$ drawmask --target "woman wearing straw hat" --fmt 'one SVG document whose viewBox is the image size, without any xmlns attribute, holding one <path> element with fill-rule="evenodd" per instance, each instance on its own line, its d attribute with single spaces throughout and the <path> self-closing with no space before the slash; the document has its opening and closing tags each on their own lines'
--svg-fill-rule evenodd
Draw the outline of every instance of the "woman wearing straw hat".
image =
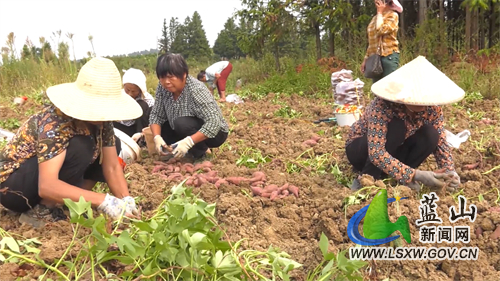
<svg viewBox="0 0 500 281">
<path fill-rule="evenodd" d="M 205 70 L 200 71 L 197 76 L 198 80 L 203 82 L 207 82 L 212 85 L 215 85 L 210 87 L 210 91 L 213 95 L 213 91 L 212 89 L 216 86 L 218 90 L 221 102 L 225 102 L 226 94 L 225 96 L 227 78 L 232 71 L 232 64 L 228 61 L 220 61 L 212 65 Z"/>
<path fill-rule="evenodd" d="M 0 201 L 3 206 L 16 212 L 25 212 L 39 204 L 49 206 L 62 203 L 65 198 L 78 201 L 80 196 L 114 219 L 120 218 L 123 214 L 130 215 L 138 214 L 134 199 L 130 196 L 122 167 L 119 163 L 113 130 L 112 120 L 125 120 L 139 118 L 142 114 L 141 107 L 129 96 L 122 92 L 120 75 L 115 65 L 111 60 L 103 58 L 93 58 L 82 67 L 75 82 L 53 86 L 47 89 L 47 95 L 52 104 L 47 106 L 40 112 L 30 117 L 21 127 L 14 138 L 2 150 L 0 156 L 0 186 L 2 190 Z M 97 193 L 91 190 L 97 181 L 106 182 L 113 195 Z"/>
<path fill-rule="evenodd" d="M 149 117 L 151 109 L 154 104 L 154 98 L 147 92 L 146 81 L 146 77 L 142 71 L 134 68 L 131 68 L 124 72 L 123 81 L 124 92 L 133 98 L 141 107 L 143 112 L 142 116 L 134 120 L 126 120 L 113 122 L 114 127 L 129 135 L 136 143 L 143 135 L 142 130 L 149 126 Z"/>
<path fill-rule="evenodd" d="M 375 4 L 377 9 L 377 14 L 372 19 L 367 28 L 368 46 L 361 68 L 361 72 L 365 74 L 365 65 L 368 58 L 374 54 L 380 54 L 383 71 L 381 76 L 372 80 L 375 82 L 396 70 L 399 66 L 399 43 L 397 39 L 398 25 L 399 18 L 398 13 L 402 13 L 403 9 L 398 0 L 375 0 Z"/>
<path fill-rule="evenodd" d="M 150 116 L 150 127 L 154 137 L 155 148 L 159 155 L 166 155 L 166 150 L 171 150 L 167 145 L 171 145 L 173 154 L 178 158 L 184 157 L 188 153 L 196 159 L 202 158 L 210 148 L 218 147 L 226 141 L 229 129 L 227 124 L 217 103 L 204 84 L 188 74 L 188 67 L 186 62 L 180 54 L 166 54 L 159 57 L 157 61 L 156 71 L 159 81 L 156 93 L 156 101 Z"/>
<path fill-rule="evenodd" d="M 385 176 L 389 176 L 401 183 L 419 191 L 421 183 L 432 188 L 442 188 L 446 181 L 448 189 L 456 189 L 461 180 L 455 171 L 451 151 L 446 139 L 443 113 L 440 105 L 457 102 L 464 97 L 464 91 L 423 57 L 419 57 L 372 85 L 372 91 L 377 96 L 366 109 L 361 118 L 352 125 L 350 133 L 346 143 L 346 151 L 347 157 L 356 170 L 379 179 Z M 418 169 L 419 165 L 432 153 L 435 157 L 440 171 L 433 172 Z M 356 190 L 361 187 L 359 177 L 353 181 L 352 189 Z"/>
</svg>

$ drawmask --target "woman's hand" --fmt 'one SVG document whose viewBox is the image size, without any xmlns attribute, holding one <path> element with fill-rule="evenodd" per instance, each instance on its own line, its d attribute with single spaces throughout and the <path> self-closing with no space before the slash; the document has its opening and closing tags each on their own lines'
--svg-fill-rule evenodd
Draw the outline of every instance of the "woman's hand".
<svg viewBox="0 0 500 281">
<path fill-rule="evenodd" d="M 221 73 L 215 73 L 215 78 L 218 79 L 219 79 L 221 75 L 219 74 Z"/>
<path fill-rule="evenodd" d="M 377 7 L 377 12 L 378 14 L 382 14 L 386 7 L 386 5 L 385 1 L 381 0 L 377 0 L 376 2 L 375 0 L 376 9 Z"/>
<path fill-rule="evenodd" d="M 366 59 L 364 59 L 360 67 L 360 71 L 364 74 L 366 66 Z"/>
</svg>

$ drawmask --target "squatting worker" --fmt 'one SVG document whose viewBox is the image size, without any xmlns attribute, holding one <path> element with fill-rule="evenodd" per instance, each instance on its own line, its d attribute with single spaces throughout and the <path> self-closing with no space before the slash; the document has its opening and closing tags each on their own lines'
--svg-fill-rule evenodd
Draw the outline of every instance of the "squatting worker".
<svg viewBox="0 0 500 281">
<path fill-rule="evenodd" d="M 89 201 L 101 211 L 116 219 L 124 213 L 129 215 L 136 214 L 137 210 L 134 199 L 130 196 L 122 167 L 119 163 L 112 122 L 114 120 L 136 119 L 142 115 L 141 108 L 134 99 L 122 92 L 120 74 L 112 60 L 97 57 L 92 59 L 82 67 L 75 82 L 49 87 L 46 92 L 51 103 L 40 112 L 30 117 L 21 127 L 15 136 L 0 152 L 0 188 L 5 189 L 0 195 L 0 201 L 3 206 L 13 211 L 24 212 L 37 205 L 53 206 L 67 198 L 77 202 L 82 195 L 85 200 Z M 90 191 L 97 181 L 106 182 L 113 196 Z"/>
<path fill-rule="evenodd" d="M 123 91 L 134 99 L 135 99 L 142 109 L 143 113 L 140 117 L 134 120 L 126 120 L 113 122 L 114 127 L 120 130 L 132 138 L 136 142 L 143 137 L 142 130 L 149 126 L 149 118 L 151 110 L 154 104 L 154 98 L 147 92 L 146 81 L 146 77 L 142 71 L 134 68 L 131 68 L 124 72 L 123 79 Z"/>
<path fill-rule="evenodd" d="M 464 91 L 423 57 L 420 56 L 373 85 L 372 90 L 377 97 L 370 104 L 360 119 L 352 125 L 350 133 L 346 143 L 346 152 L 348 160 L 361 174 L 367 174 L 379 179 L 388 175 L 403 184 L 419 191 L 420 183 L 432 188 L 442 188 L 445 182 L 450 190 L 457 188 L 461 181 L 455 170 L 450 147 L 446 140 L 444 125 L 444 118 L 441 105 L 452 103 L 459 101 L 464 97 Z M 436 158 L 439 171 L 424 171 L 417 169 L 420 165 L 432 152 Z M 360 188 L 359 176 L 353 183 L 351 189 L 356 190 Z"/>
<path fill-rule="evenodd" d="M 380 55 L 383 68 L 383 74 L 379 77 L 373 80 L 374 83 L 396 70 L 399 66 L 399 43 L 397 39 L 399 17 L 397 13 L 402 13 L 403 9 L 398 0 L 374 0 L 377 8 L 377 14 L 372 19 L 367 28 L 368 46 L 361 68 L 361 72 L 365 73 L 365 64 L 368 57 L 376 53 Z"/>
<path fill-rule="evenodd" d="M 220 98 L 219 102 L 225 102 L 226 96 L 226 85 L 228 77 L 232 71 L 232 64 L 228 61 L 221 61 L 211 65 L 205 70 L 200 71 L 200 72 L 197 76 L 198 80 L 203 82 L 207 82 L 213 85 L 210 85 L 210 91 L 213 95 L 213 89 L 216 85 Z"/>
<path fill-rule="evenodd" d="M 180 54 L 166 54 L 159 57 L 157 61 L 156 71 L 159 82 L 156 92 L 156 100 L 150 116 L 150 127 L 153 134 L 156 150 L 161 156 L 167 153 L 163 150 L 168 148 L 167 144 L 171 146 L 173 154 L 178 158 L 186 156 L 188 152 L 195 159 L 203 158 L 209 148 L 219 147 L 226 141 L 228 134 L 228 126 L 216 101 L 204 84 L 189 75 L 187 63 Z"/>
</svg>

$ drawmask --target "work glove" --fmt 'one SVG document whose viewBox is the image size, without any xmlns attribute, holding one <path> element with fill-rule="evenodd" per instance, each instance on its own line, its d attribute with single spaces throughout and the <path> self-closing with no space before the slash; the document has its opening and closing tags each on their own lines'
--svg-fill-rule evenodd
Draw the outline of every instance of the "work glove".
<svg viewBox="0 0 500 281">
<path fill-rule="evenodd" d="M 161 155 L 165 155 L 167 154 L 163 151 L 167 149 L 167 145 L 161 136 L 162 135 L 156 135 L 154 138 L 155 148 L 158 154 Z"/>
<path fill-rule="evenodd" d="M 134 197 L 128 196 L 127 196 L 122 199 L 126 204 L 126 214 L 130 214 L 136 216 L 140 215 L 139 214 L 139 210 L 137 208 Z"/>
<path fill-rule="evenodd" d="M 185 156 L 189 150 L 190 149 L 194 146 L 194 142 L 190 136 L 189 136 L 177 142 L 172 145 L 172 148 L 174 148 L 173 153 L 176 158 L 181 158 Z"/>
<path fill-rule="evenodd" d="M 444 181 L 448 183 L 447 186 L 447 191 L 452 192 L 453 192 L 459 187 L 460 183 L 460 178 L 458 174 L 453 170 L 454 171 L 449 171 L 443 174 L 438 174 L 438 178 L 443 179 Z"/>
<path fill-rule="evenodd" d="M 106 214 L 114 220 L 117 220 L 122 216 L 126 214 L 126 211 L 127 203 L 124 202 L 124 200 L 117 198 L 108 194 L 106 194 L 105 200 L 98 206 L 98 210 Z"/>
<path fill-rule="evenodd" d="M 135 141 L 133 142 L 138 142 L 143 136 L 143 134 L 139 132 L 140 133 L 135 133 L 132 137 L 132 139 Z"/>
<path fill-rule="evenodd" d="M 425 185 L 429 187 L 438 188 L 440 188 L 444 186 L 444 181 L 439 180 L 445 175 L 442 173 L 435 173 L 430 171 L 426 171 L 416 170 L 413 180 L 413 182 L 420 182 Z"/>
<path fill-rule="evenodd" d="M 352 191 L 356 191 L 362 188 L 360 181 L 358 177 L 356 177 L 353 181 L 350 188 Z"/>
</svg>

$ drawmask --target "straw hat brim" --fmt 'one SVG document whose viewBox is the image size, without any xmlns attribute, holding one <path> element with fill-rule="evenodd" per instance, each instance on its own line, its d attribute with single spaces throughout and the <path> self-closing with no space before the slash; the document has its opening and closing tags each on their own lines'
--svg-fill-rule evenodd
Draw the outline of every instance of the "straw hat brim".
<svg viewBox="0 0 500 281">
<path fill-rule="evenodd" d="M 383 99 L 402 104 L 421 106 L 433 106 L 449 104 L 457 102 L 463 99 L 465 95 L 464 89 L 462 89 L 443 73 L 422 56 L 420 56 L 401 67 L 387 76 L 381 79 L 372 85 L 371 89 L 373 93 Z"/>
<path fill-rule="evenodd" d="M 75 83 L 64 83 L 47 88 L 47 95 L 51 102 L 65 114 L 76 119 L 86 121 L 112 121 L 131 120 L 139 118 L 143 114 L 142 109 L 138 103 L 131 97 L 123 92 L 120 96 L 112 95 L 108 96 L 104 95 L 91 95 L 79 89 Z"/>
</svg>

